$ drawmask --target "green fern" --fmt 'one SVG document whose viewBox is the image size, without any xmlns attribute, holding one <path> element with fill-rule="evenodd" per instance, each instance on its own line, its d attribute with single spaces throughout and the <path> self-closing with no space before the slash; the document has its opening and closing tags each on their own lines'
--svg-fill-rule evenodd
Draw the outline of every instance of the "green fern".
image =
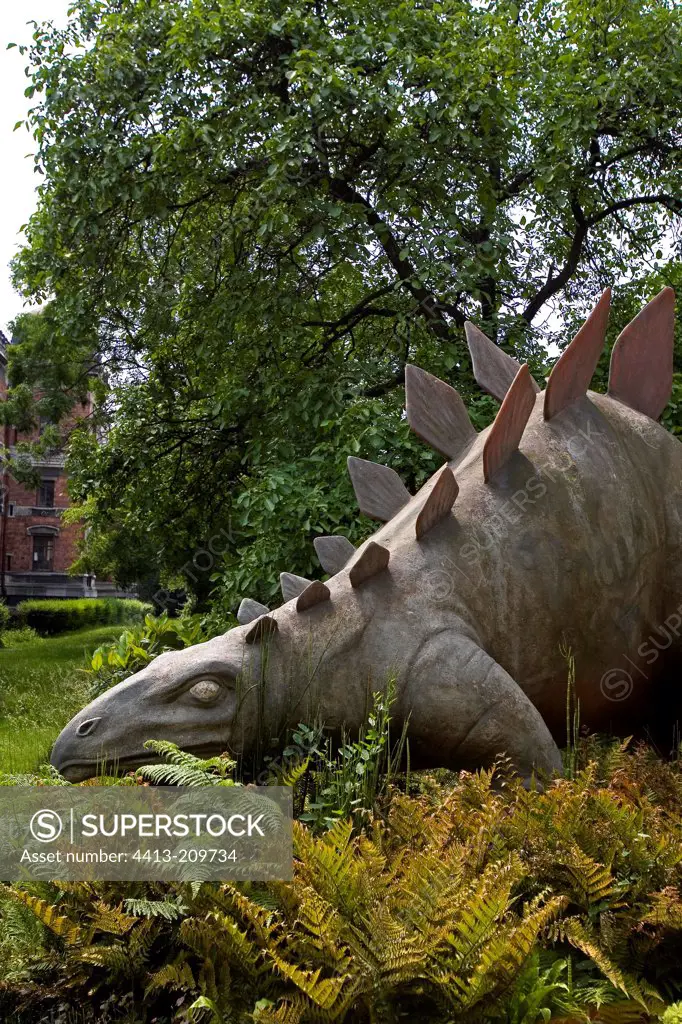
<svg viewBox="0 0 682 1024">
<path fill-rule="evenodd" d="M 277 785 L 289 787 L 295 789 L 308 770 L 311 761 L 307 758 L 299 762 L 286 766 L 280 774 L 276 776 Z"/>
<path fill-rule="evenodd" d="M 183 952 L 178 956 L 174 962 L 166 964 L 161 968 L 151 974 L 145 990 L 145 998 L 157 991 L 164 988 L 170 988 L 187 992 L 196 990 L 196 984 L 192 970 L 187 960 L 187 954 Z"/>
<path fill-rule="evenodd" d="M 232 786 L 237 785 L 230 776 L 237 763 L 225 756 L 220 756 L 207 759 L 201 759 L 190 753 L 180 750 L 175 743 L 167 741 L 149 740 L 143 746 L 164 759 L 164 763 L 142 766 L 137 771 L 138 777 L 158 785 L 197 787 L 215 785 Z"/>
<path fill-rule="evenodd" d="M 289 1002 L 283 1001 L 277 1008 L 269 999 L 261 999 L 256 1004 L 253 1015 L 254 1024 L 300 1024 L 305 1011 L 303 1006 L 296 1006 Z"/>
<path fill-rule="evenodd" d="M 2 891 L 11 898 L 20 902 L 30 909 L 38 920 L 55 934 L 61 937 L 69 944 L 74 944 L 80 941 L 84 936 L 84 931 L 67 917 L 59 913 L 57 906 L 22 889 L 15 889 L 3 884 Z"/>
<path fill-rule="evenodd" d="M 181 899 L 175 900 L 168 899 L 154 900 L 129 898 L 124 903 L 127 912 L 135 917 L 154 918 L 161 918 L 167 921 L 175 921 L 188 914 L 188 907 Z"/>
</svg>

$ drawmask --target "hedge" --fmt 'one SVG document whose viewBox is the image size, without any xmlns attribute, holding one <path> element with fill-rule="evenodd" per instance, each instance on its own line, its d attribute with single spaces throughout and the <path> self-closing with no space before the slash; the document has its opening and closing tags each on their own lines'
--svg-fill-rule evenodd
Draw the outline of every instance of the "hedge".
<svg viewBox="0 0 682 1024">
<path fill-rule="evenodd" d="M 33 627 L 41 636 L 76 630 L 87 626 L 106 624 L 127 624 L 142 620 L 145 615 L 153 611 L 152 606 L 137 600 L 112 598 L 102 599 L 55 599 L 40 599 L 26 600 L 18 605 L 17 612 L 20 625 Z"/>
</svg>

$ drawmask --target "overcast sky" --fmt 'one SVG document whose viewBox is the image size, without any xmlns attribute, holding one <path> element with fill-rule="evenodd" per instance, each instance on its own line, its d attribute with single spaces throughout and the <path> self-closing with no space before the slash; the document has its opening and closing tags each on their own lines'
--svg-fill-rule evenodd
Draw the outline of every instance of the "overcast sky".
<svg viewBox="0 0 682 1024">
<path fill-rule="evenodd" d="M 18 49 L 5 50 L 8 42 L 29 43 L 32 32 L 28 20 L 53 20 L 58 26 L 66 23 L 69 0 L 0 0 L 0 180 L 2 186 L 0 208 L 0 328 L 7 333 L 7 323 L 24 308 L 23 300 L 11 287 L 8 264 L 21 242 L 20 228 L 27 220 L 35 208 L 35 187 L 39 179 L 33 171 L 33 160 L 25 156 L 34 149 L 33 138 L 22 128 L 13 133 L 14 124 L 25 117 L 31 102 L 23 95 L 28 83 L 24 72 L 26 57 L 19 54 Z"/>
</svg>

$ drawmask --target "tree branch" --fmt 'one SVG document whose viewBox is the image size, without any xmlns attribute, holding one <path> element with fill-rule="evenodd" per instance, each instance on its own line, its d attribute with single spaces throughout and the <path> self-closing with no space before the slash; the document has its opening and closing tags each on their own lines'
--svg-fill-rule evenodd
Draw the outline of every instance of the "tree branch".
<svg viewBox="0 0 682 1024">
<path fill-rule="evenodd" d="M 668 194 L 663 193 L 652 196 L 638 196 L 616 201 L 587 219 L 587 226 L 591 227 L 618 212 L 639 205 L 651 205 L 658 204 L 664 206 L 672 212 L 678 214 L 682 214 L 682 200 Z"/>
<path fill-rule="evenodd" d="M 589 224 L 576 200 L 571 205 L 576 222 L 576 226 L 567 258 L 563 266 L 555 275 L 551 269 L 544 285 L 527 305 L 522 314 L 523 319 L 530 323 L 542 306 L 568 282 L 577 269 L 589 228 Z"/>
<path fill-rule="evenodd" d="M 508 183 L 501 182 L 499 186 L 499 194 L 501 199 L 507 199 L 512 198 L 518 194 L 526 183 L 533 178 L 535 171 L 531 169 L 517 173 Z"/>
<path fill-rule="evenodd" d="M 417 313 L 425 318 L 430 329 L 438 336 L 445 339 L 449 336 L 449 326 L 444 315 L 445 311 L 452 316 L 458 326 L 463 326 L 465 318 L 459 310 L 438 301 L 432 292 L 422 286 L 414 283 L 417 276 L 416 270 L 411 261 L 401 256 L 402 249 L 386 223 L 367 200 L 346 181 L 334 177 L 330 181 L 330 189 L 335 198 L 346 203 L 361 206 L 364 210 L 367 223 L 373 230 L 385 254 L 398 277 L 418 304 Z"/>
<path fill-rule="evenodd" d="M 302 326 L 316 326 L 336 330 L 354 321 L 365 312 L 373 301 L 395 291 L 392 284 L 383 287 L 365 296 L 349 310 L 336 320 L 318 320 L 302 321 Z M 378 307 L 371 307 L 370 314 L 382 316 L 393 314 L 394 310 L 388 310 Z"/>
<path fill-rule="evenodd" d="M 529 324 L 543 305 L 565 285 L 576 271 L 589 230 L 596 225 L 621 211 L 640 205 L 661 205 L 678 215 L 682 215 L 682 200 L 664 192 L 653 196 L 637 196 L 616 201 L 587 218 L 575 199 L 571 205 L 576 222 L 576 226 L 567 258 L 561 270 L 555 275 L 551 269 L 544 285 L 527 305 L 521 315 Z"/>
</svg>

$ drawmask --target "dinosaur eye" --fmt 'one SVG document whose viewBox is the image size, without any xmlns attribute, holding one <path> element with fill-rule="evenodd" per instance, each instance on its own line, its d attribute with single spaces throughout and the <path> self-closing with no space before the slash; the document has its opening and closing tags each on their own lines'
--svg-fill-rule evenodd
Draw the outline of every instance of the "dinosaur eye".
<svg viewBox="0 0 682 1024">
<path fill-rule="evenodd" d="M 196 699 L 206 703 L 213 701 L 217 697 L 221 690 L 220 685 L 213 680 L 205 679 L 199 681 L 192 686 L 189 691 Z"/>
</svg>

